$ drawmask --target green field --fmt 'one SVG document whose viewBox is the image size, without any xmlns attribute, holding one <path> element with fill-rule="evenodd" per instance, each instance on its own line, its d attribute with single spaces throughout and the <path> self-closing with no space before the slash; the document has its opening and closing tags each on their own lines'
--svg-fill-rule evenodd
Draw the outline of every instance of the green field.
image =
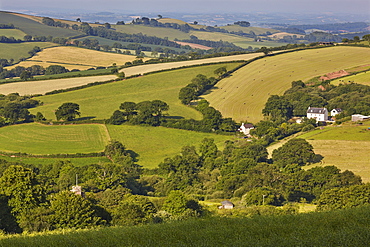
<svg viewBox="0 0 370 247">
<path fill-rule="evenodd" d="M 49 164 L 54 164 L 60 161 L 65 162 L 71 162 L 73 165 L 78 166 L 84 166 L 94 164 L 104 163 L 108 163 L 112 162 L 105 156 L 99 157 L 91 157 L 69 158 L 61 158 L 39 157 L 20 157 L 0 156 L 0 160 L 2 159 L 11 162 L 19 162 L 25 164 L 31 164 L 37 166 L 41 166 Z"/>
<path fill-rule="evenodd" d="M 253 26 L 248 27 L 244 27 L 237 25 L 231 25 L 227 26 L 222 26 L 218 28 L 220 28 L 228 30 L 229 32 L 233 31 L 236 32 L 241 31 L 245 33 L 253 32 L 257 35 L 259 35 L 268 32 L 275 33 L 280 32 L 280 31 L 273 29 L 269 28 L 251 27 Z"/>
<path fill-rule="evenodd" d="M 370 87 L 370 71 L 368 71 L 366 72 L 361 73 L 354 75 L 348 76 L 331 81 L 331 84 L 336 85 L 347 83 L 356 83 L 360 84 L 369 85 Z"/>
<path fill-rule="evenodd" d="M 4 152 L 16 152 L 47 155 L 47 154 L 74 153 L 82 153 L 99 152 L 103 151 L 109 140 L 109 135 L 104 125 L 91 124 L 87 125 L 58 125 L 50 126 L 35 123 L 31 124 L 14 125 L 6 127 L 0 128 L 0 150 Z"/>
<path fill-rule="evenodd" d="M 54 37 L 71 37 L 83 34 L 81 32 L 70 29 L 60 28 L 48 26 L 27 18 L 10 13 L 0 11 L 0 17 L 1 23 L 6 23 L 6 24 L 10 23 L 25 33 L 34 36 L 48 36 L 50 35 Z"/>
<path fill-rule="evenodd" d="M 207 76 L 214 76 L 213 71 L 222 66 L 226 66 L 230 69 L 234 68 L 239 64 L 235 63 L 221 64 L 203 66 L 176 70 L 158 73 L 137 78 L 130 79 L 92 87 L 80 90 L 53 95 L 49 95 L 36 98 L 44 103 L 45 105 L 31 109 L 31 113 L 41 112 L 48 119 L 55 119 L 54 110 L 58 108 L 63 102 L 73 102 L 80 105 L 81 117 L 92 117 L 100 119 L 106 119 L 110 117 L 114 111 L 118 109 L 121 103 L 128 101 L 139 102 L 147 100 L 153 100 L 158 99 L 166 102 L 170 105 L 169 115 L 174 116 L 180 116 L 186 118 L 201 119 L 201 114 L 192 108 L 182 104 L 178 98 L 178 93 L 182 87 L 186 86 L 198 74 L 203 74 Z"/>
<path fill-rule="evenodd" d="M 141 33 L 148 36 L 155 36 L 161 38 L 165 38 L 166 36 L 169 40 L 173 40 L 176 38 L 181 40 L 182 39 L 190 39 L 190 34 L 174 29 L 170 28 L 156 27 L 151 27 L 140 25 L 135 25 L 129 24 L 127 25 L 113 25 L 116 30 L 116 31 L 131 34 L 136 34 Z"/>
<path fill-rule="evenodd" d="M 232 76 L 225 79 L 216 84 L 216 88 L 204 96 L 208 101 L 226 117 L 231 117 L 237 121 L 249 121 L 255 123 L 263 119 L 262 110 L 270 95 L 276 94 L 280 95 L 290 88 L 292 81 L 299 80 L 306 81 L 316 76 L 323 75 L 327 73 L 363 65 L 370 64 L 370 49 L 358 47 L 345 47 L 342 46 L 317 49 L 312 49 L 281 54 L 266 57 L 253 62 L 235 72 Z"/>
<path fill-rule="evenodd" d="M 324 158 L 320 164 L 315 164 L 311 166 L 319 166 L 334 165 L 343 170 L 348 170 L 353 171 L 356 175 L 360 175 L 364 182 L 370 182 L 370 157 L 369 153 L 370 147 L 370 130 L 366 129 L 370 127 L 370 122 L 365 122 L 364 125 L 356 126 L 358 125 L 348 125 L 333 127 L 326 127 L 323 129 L 312 131 L 298 137 L 303 138 L 313 145 L 315 153 L 323 156 Z"/>
<path fill-rule="evenodd" d="M 51 47 L 58 46 L 57 44 L 48 42 L 26 42 L 22 43 L 0 43 L 0 58 L 8 59 L 14 59 L 14 61 L 18 61 L 22 58 L 26 58 L 30 56 L 28 52 L 32 50 L 35 46 L 37 46 L 41 48 L 46 48 Z"/>
<path fill-rule="evenodd" d="M 23 40 L 23 39 L 26 34 L 20 30 L 16 29 L 0 29 L 0 36 L 5 36 L 9 38 L 10 37 L 14 37 L 15 39 L 19 39 Z"/>
<path fill-rule="evenodd" d="M 159 127 L 133 126 L 129 125 L 107 125 L 108 130 L 111 138 L 119 141 L 124 144 L 126 148 L 139 154 L 138 163 L 139 164 L 147 168 L 154 168 L 166 158 L 175 156 L 180 153 L 182 146 L 193 145 L 198 149 L 201 142 L 204 138 L 213 138 L 221 151 L 222 151 L 224 142 L 233 138 L 233 136 L 218 135 L 210 133 L 204 133 L 184 130 Z"/>
<path fill-rule="evenodd" d="M 224 245 L 231 246 L 259 246 L 263 247 L 274 246 L 368 246 L 370 239 L 370 208 L 366 206 L 357 208 L 327 212 L 280 216 L 259 216 L 251 218 L 225 218 L 221 217 L 215 218 L 183 220 L 160 224 L 152 224 L 139 226 L 113 227 L 81 230 L 75 229 L 30 234 L 14 235 L 3 235 L 0 239 L 0 246 L 64 246 L 86 247 L 93 246 L 127 246 L 136 247 L 171 246 L 175 247 L 194 246 L 211 247 Z"/>
</svg>

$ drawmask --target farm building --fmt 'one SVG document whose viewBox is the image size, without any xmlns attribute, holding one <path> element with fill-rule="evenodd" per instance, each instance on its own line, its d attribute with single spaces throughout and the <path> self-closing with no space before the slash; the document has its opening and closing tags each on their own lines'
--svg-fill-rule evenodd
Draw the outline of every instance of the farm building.
<svg viewBox="0 0 370 247">
<path fill-rule="evenodd" d="M 328 120 L 328 110 L 325 108 L 321 108 L 309 107 L 307 111 L 307 118 L 311 119 L 315 119 L 317 123 L 318 122 L 323 122 Z"/>
<path fill-rule="evenodd" d="M 249 135 L 250 134 L 250 130 L 253 129 L 254 129 L 254 128 L 253 124 L 247 124 L 241 123 L 243 124 L 239 127 L 238 131 L 245 134 L 245 135 Z"/>
<path fill-rule="evenodd" d="M 77 185 L 76 186 L 72 186 L 72 190 L 69 190 L 72 192 L 77 195 L 84 196 L 84 193 L 82 191 L 82 187 Z"/>
<path fill-rule="evenodd" d="M 332 117 L 337 115 L 341 113 L 342 111 L 342 109 L 338 108 L 333 109 L 331 110 L 331 114 L 330 114 Z"/>
<path fill-rule="evenodd" d="M 233 209 L 234 205 L 232 202 L 226 200 L 221 202 L 221 206 L 217 207 L 220 209 Z"/>
<path fill-rule="evenodd" d="M 370 116 L 366 116 L 359 114 L 355 114 L 351 116 L 351 120 L 355 122 L 357 121 L 361 121 L 365 120 L 370 119 Z"/>
</svg>

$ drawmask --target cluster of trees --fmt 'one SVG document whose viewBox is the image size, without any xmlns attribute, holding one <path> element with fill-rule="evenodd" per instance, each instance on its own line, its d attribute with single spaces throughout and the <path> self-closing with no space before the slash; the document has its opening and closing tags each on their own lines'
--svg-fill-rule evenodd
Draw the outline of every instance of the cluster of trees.
<svg viewBox="0 0 370 247">
<path fill-rule="evenodd" d="M 296 35 L 289 36 L 285 36 L 277 41 L 280 41 L 278 42 L 292 43 L 292 44 L 296 43 L 309 42 L 307 43 L 322 42 L 340 42 L 342 41 L 342 37 L 334 34 L 325 32 L 316 31 L 306 35 L 304 35 L 299 37 Z"/>
<path fill-rule="evenodd" d="M 28 109 L 38 106 L 40 102 L 31 98 L 30 96 L 21 96 L 17 93 L 13 93 L 6 95 L 0 95 L 0 127 L 8 124 L 12 124 L 16 123 L 20 121 L 23 122 L 27 122 L 31 121 L 35 116 L 29 113 Z"/>
<path fill-rule="evenodd" d="M 39 166 L 27 165 L 0 160 L 0 227 L 4 232 L 17 233 L 24 231 L 32 232 L 66 228 L 82 228 L 103 225 L 132 225 L 146 223 L 157 223 L 170 220 L 202 216 L 203 208 L 192 198 L 179 191 L 168 192 L 168 196 L 156 200 L 145 197 L 147 189 L 146 185 L 139 180 L 142 170 L 135 162 L 134 152 L 128 150 L 120 143 L 112 140 L 105 148 L 105 155 L 111 159 L 112 163 L 103 163 L 80 166 L 76 166 L 69 162 L 60 162 Z M 82 195 L 69 191 L 75 183 L 76 175 L 78 175 L 79 184 L 83 189 Z"/>
<path fill-rule="evenodd" d="M 312 29 L 317 29 L 324 30 L 328 31 L 332 33 L 343 33 L 343 29 L 346 32 L 359 32 L 364 31 L 368 28 L 368 24 L 364 22 L 348 22 L 346 23 L 337 23 L 317 24 L 308 24 L 292 25 L 288 26 L 291 28 L 295 28 L 303 30 Z"/>
<path fill-rule="evenodd" d="M 225 41 L 218 41 L 202 40 L 193 35 L 190 36 L 191 39 L 190 40 L 184 39 L 186 40 L 180 40 L 183 42 L 187 42 L 191 43 L 198 44 L 214 48 L 232 48 L 233 51 L 243 51 L 244 49 L 235 45 L 232 43 Z"/>
<path fill-rule="evenodd" d="M 286 91 L 283 96 L 273 95 L 270 96 L 262 112 L 272 120 L 274 121 L 287 120 L 294 116 L 305 116 L 309 106 L 314 107 L 325 107 L 329 109 L 340 108 L 344 111 L 335 118 L 340 119 L 353 114 L 358 113 L 366 115 L 370 115 L 370 102 L 368 96 L 370 92 L 370 86 L 352 83 L 348 84 L 341 84 L 337 86 L 327 84 L 330 82 L 323 82 L 325 90 L 320 87 L 315 86 L 311 87 L 307 87 L 302 81 L 294 81 L 291 88 Z"/>
<path fill-rule="evenodd" d="M 33 65 L 29 67 L 17 66 L 11 70 L 3 69 L 0 65 L 0 79 L 19 77 L 23 80 L 28 80 L 33 78 L 33 76 L 38 75 L 48 75 L 59 74 L 68 72 L 70 71 L 63 66 L 59 65 L 51 65 L 46 68 L 46 69 L 43 67 L 39 65 Z"/>
<path fill-rule="evenodd" d="M 12 24 L 11 23 L 7 24 L 2 24 L 1 22 L 0 27 L 0 29 L 15 29 L 15 26 Z"/>
<path fill-rule="evenodd" d="M 246 21 L 238 21 L 233 23 L 235 24 L 233 25 L 238 25 L 244 27 L 249 27 L 250 25 L 250 23 Z"/>
<path fill-rule="evenodd" d="M 42 23 L 46 25 L 51 26 L 65 28 L 69 29 L 68 28 L 71 26 L 67 23 L 66 23 L 59 21 L 54 21 L 54 19 L 48 17 L 44 17 L 42 20 Z"/>
<path fill-rule="evenodd" d="M 121 104 L 119 108 L 121 110 L 116 110 L 111 117 L 108 122 L 112 124 L 119 125 L 125 122 L 132 124 L 144 124 L 154 126 L 160 125 L 163 118 L 163 112 L 168 111 L 169 107 L 167 103 L 160 100 L 155 100 L 151 101 L 145 101 L 137 103 L 131 102 L 125 102 Z"/>
<path fill-rule="evenodd" d="M 0 43 L 21 43 L 22 41 L 23 40 L 17 39 L 16 39 L 13 37 L 7 37 L 2 35 L 1 37 L 0 35 Z"/>
</svg>

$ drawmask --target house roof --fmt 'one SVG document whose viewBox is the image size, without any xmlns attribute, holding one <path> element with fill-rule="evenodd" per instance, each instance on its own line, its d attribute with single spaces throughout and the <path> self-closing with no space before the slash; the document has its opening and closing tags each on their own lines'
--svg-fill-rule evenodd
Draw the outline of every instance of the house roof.
<svg viewBox="0 0 370 247">
<path fill-rule="evenodd" d="M 243 127 L 248 128 L 254 128 L 254 125 L 249 123 L 243 125 L 245 126 Z"/>
<path fill-rule="evenodd" d="M 342 112 L 342 109 L 340 108 L 335 108 L 331 110 L 334 111 L 334 110 L 338 112 Z"/>
<path fill-rule="evenodd" d="M 225 200 L 226 201 L 222 201 L 221 203 L 223 206 L 227 206 L 225 205 L 229 206 L 233 206 L 233 203 L 229 201 Z"/>
<path fill-rule="evenodd" d="M 309 107 L 307 111 L 307 113 L 323 114 L 327 112 L 327 109 L 325 108 L 321 108 Z"/>
</svg>

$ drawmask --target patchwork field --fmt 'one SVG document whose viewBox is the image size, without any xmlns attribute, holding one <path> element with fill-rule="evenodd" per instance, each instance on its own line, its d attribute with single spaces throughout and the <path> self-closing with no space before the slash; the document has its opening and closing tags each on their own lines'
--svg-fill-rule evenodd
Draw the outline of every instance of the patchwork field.
<svg viewBox="0 0 370 247">
<path fill-rule="evenodd" d="M 203 96 L 207 100 L 226 117 L 231 117 L 237 121 L 249 121 L 255 123 L 263 119 L 262 110 L 269 96 L 276 94 L 281 95 L 285 91 L 290 88 L 292 81 L 299 80 L 306 81 L 316 76 L 322 75 L 327 73 L 357 66 L 365 65 L 370 63 L 370 49 L 357 47 L 330 47 L 326 48 L 298 51 L 266 57 L 253 62 L 233 73 L 233 75 L 219 82 L 214 89 Z"/>
<path fill-rule="evenodd" d="M 244 27 L 237 25 L 230 25 L 228 26 L 220 26 L 219 28 L 225 29 L 231 32 L 232 31 L 236 32 L 241 31 L 245 33 L 253 32 L 257 35 L 259 35 L 267 32 L 276 33 L 280 31 L 273 29 L 269 28 L 251 27 L 253 26 L 248 27 Z"/>
<path fill-rule="evenodd" d="M 336 85 L 347 83 L 355 83 L 367 85 L 370 85 L 370 71 L 366 72 L 365 72 L 354 75 L 348 76 L 331 81 L 331 84 Z"/>
<path fill-rule="evenodd" d="M 153 100 L 157 99 L 162 100 L 168 103 L 170 107 L 168 114 L 171 116 L 180 116 L 186 118 L 201 119 L 201 114 L 195 110 L 182 104 L 178 98 L 178 93 L 182 87 L 186 86 L 196 75 L 201 74 L 208 76 L 214 76 L 214 70 L 220 67 L 225 66 L 229 69 L 235 68 L 239 63 L 231 63 L 229 64 L 220 64 L 189 68 L 170 71 L 149 75 L 142 77 L 125 80 L 69 92 L 53 95 L 49 95 L 36 98 L 43 102 L 43 106 L 31 109 L 32 113 L 41 112 L 48 119 L 55 119 L 54 110 L 58 108 L 63 102 L 73 102 L 80 105 L 81 117 L 89 117 L 101 119 L 106 119 L 110 117 L 114 111 L 118 109 L 121 103 L 127 101 L 140 102 L 146 100 Z"/>
<path fill-rule="evenodd" d="M 117 31 L 130 34 L 134 34 L 141 33 L 148 36 L 155 36 L 161 38 L 169 37 L 167 38 L 170 40 L 174 40 L 175 38 L 180 39 L 188 39 L 190 38 L 190 34 L 183 32 L 180 31 L 175 29 L 158 27 L 151 27 L 140 25 L 134 25 L 131 24 L 127 25 L 114 25 L 114 27 Z"/>
<path fill-rule="evenodd" d="M 138 163 L 139 164 L 146 168 L 154 168 L 166 158 L 175 156 L 180 153 L 183 146 L 190 145 L 196 146 L 198 151 L 199 145 L 204 138 L 213 138 L 219 149 L 223 149 L 224 142 L 233 138 L 233 136 L 218 135 L 210 133 L 205 133 L 183 130 L 160 127 L 133 126 L 129 125 L 107 125 L 108 130 L 111 138 L 119 141 L 123 143 L 127 149 L 132 150 L 139 154 Z"/>
<path fill-rule="evenodd" d="M 106 129 L 105 125 L 89 124 L 91 125 L 58 125 L 50 126 L 34 123 L 30 124 L 14 125 L 11 126 L 0 128 L 0 150 L 4 152 L 18 152 L 34 154 L 45 154 L 72 153 L 82 153 L 99 152 L 103 151 L 109 140 L 109 135 Z"/>
<path fill-rule="evenodd" d="M 58 45 L 54 43 L 44 42 L 26 42 L 24 43 L 12 43 L 14 44 L 8 43 L 0 43 L 0 58 L 8 59 L 14 59 L 14 61 L 18 61 L 22 58 L 25 58 L 30 56 L 28 52 L 32 50 L 35 46 L 37 46 L 41 48 L 45 48 L 58 46 Z M 6 67 L 4 68 L 8 69 L 11 67 Z"/>
<path fill-rule="evenodd" d="M 364 182 L 370 182 L 370 157 L 369 153 L 370 147 L 370 130 L 366 129 L 370 127 L 370 122 L 365 122 L 364 125 L 359 126 L 353 125 L 347 125 L 335 127 L 325 127 L 324 129 L 312 131 L 298 137 L 303 138 L 313 145 L 315 153 L 323 156 L 324 158 L 321 164 L 315 164 L 311 166 L 322 165 L 320 166 L 334 165 L 343 170 L 348 170 L 353 171 L 356 175 L 360 175 Z"/>
<path fill-rule="evenodd" d="M 76 69 L 85 70 L 89 68 L 101 66 L 105 67 L 110 66 L 114 63 L 118 65 L 122 65 L 126 62 L 132 62 L 137 57 L 130 55 L 124 55 L 115 53 L 103 52 L 75 47 L 62 46 L 60 47 L 54 47 L 45 49 L 26 61 L 20 63 L 17 65 L 27 67 L 33 65 L 40 65 L 46 68 L 51 65 L 61 65 L 69 69 Z"/>
<path fill-rule="evenodd" d="M 16 39 L 20 39 L 23 40 L 23 39 L 26 34 L 20 30 L 16 29 L 0 29 L 0 36 L 13 37 Z"/>
</svg>

